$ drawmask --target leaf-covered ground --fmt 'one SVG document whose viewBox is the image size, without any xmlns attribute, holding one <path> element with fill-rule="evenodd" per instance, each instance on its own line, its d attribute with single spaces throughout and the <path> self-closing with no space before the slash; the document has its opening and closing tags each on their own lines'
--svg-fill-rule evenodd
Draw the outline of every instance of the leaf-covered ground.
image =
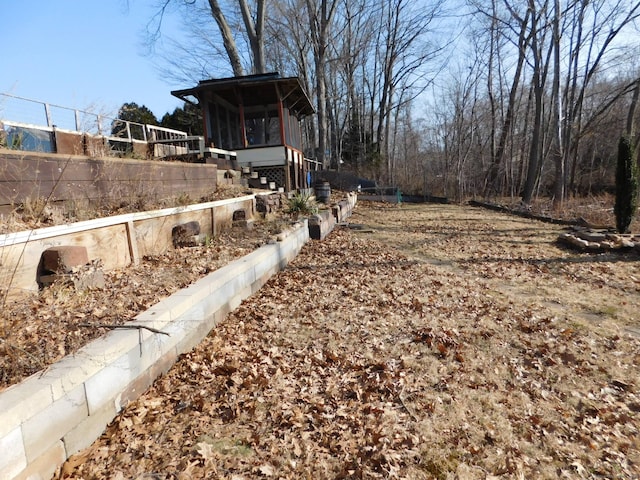
<svg viewBox="0 0 640 480">
<path fill-rule="evenodd" d="M 86 326 L 97 323 L 111 325 L 125 323 L 164 298 L 235 259 L 247 255 L 264 243 L 285 225 L 276 219 L 256 220 L 254 229 L 248 230 L 236 227 L 220 235 L 205 245 L 168 251 L 162 254 L 145 256 L 139 264 L 104 272 L 105 288 L 77 292 L 71 285 L 54 285 L 41 291 L 19 299 L 3 302 L 4 298 L 0 294 L 0 390 L 20 381 L 77 350 L 91 340 L 105 333 L 105 329 Z"/>
<path fill-rule="evenodd" d="M 556 478 L 638 478 L 640 474 L 640 341 L 637 334 L 637 312 L 640 305 L 640 262 L 635 257 L 577 254 L 554 245 L 559 228 L 477 209 L 450 206 L 383 207 L 359 204 L 352 219 L 361 229 L 338 228 L 325 241 L 309 243 L 291 265 L 232 313 L 200 345 L 185 356 L 143 396 L 125 408 L 91 447 L 71 458 L 60 470 L 61 478 L 282 479 L 385 478 L 425 479 Z"/>
</svg>

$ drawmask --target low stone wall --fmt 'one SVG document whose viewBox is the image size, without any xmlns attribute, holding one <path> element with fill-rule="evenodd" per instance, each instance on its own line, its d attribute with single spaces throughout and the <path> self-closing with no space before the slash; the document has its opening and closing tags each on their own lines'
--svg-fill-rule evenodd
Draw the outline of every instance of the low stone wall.
<svg viewBox="0 0 640 480">
<path fill-rule="evenodd" d="M 313 215 L 308 219 L 309 227 L 309 237 L 315 240 L 322 240 L 334 229 L 336 222 L 330 210 L 323 210 Z"/>
<path fill-rule="evenodd" d="M 356 193 L 350 192 L 344 199 L 331 205 L 331 210 L 323 210 L 309 218 L 309 235 L 311 239 L 318 240 L 323 240 L 333 229 L 337 223 L 343 223 L 350 217 L 357 202 L 358 197 Z"/>
<path fill-rule="evenodd" d="M 32 152 L 19 152 L 0 148 L 0 213 L 8 213 L 18 204 L 46 197 L 52 203 L 56 202 L 79 205 L 98 205 L 155 201 L 183 195 L 196 199 L 214 192 L 217 186 L 217 165 L 161 161 L 109 158 L 91 158 L 83 156 L 47 154 Z"/>
<path fill-rule="evenodd" d="M 48 248 L 59 246 L 85 246 L 90 260 L 100 259 L 105 270 L 123 267 L 139 261 L 144 255 L 159 254 L 172 247 L 172 227 L 192 221 L 199 222 L 203 234 L 214 236 L 231 227 L 234 213 L 241 210 L 245 219 L 252 219 L 255 214 L 255 196 L 247 196 L 174 208 L 127 214 L 15 233 L 0 235 L 0 292 L 7 288 L 9 297 L 17 296 L 24 292 L 38 290 L 37 278 L 41 254 Z"/>
<path fill-rule="evenodd" d="M 332 212 L 335 219 L 337 223 L 341 223 L 351 216 L 353 209 L 354 209 L 358 199 L 358 195 L 353 192 L 349 192 L 345 198 L 332 206 Z"/>
<path fill-rule="evenodd" d="M 0 479 L 48 479 L 68 457 L 86 447 L 101 435 L 107 425 L 127 403 L 139 397 L 159 375 L 168 370 L 182 354 L 196 346 L 225 315 L 240 305 L 241 301 L 255 292 L 273 275 L 295 257 L 308 239 L 307 221 L 295 224 L 291 231 L 279 235 L 277 243 L 266 245 L 176 293 L 139 315 L 127 325 L 140 328 L 133 330 L 117 329 L 90 343 L 73 355 L 68 356 L 45 370 L 0 393 Z M 145 326 L 162 332 L 153 332 Z"/>
</svg>

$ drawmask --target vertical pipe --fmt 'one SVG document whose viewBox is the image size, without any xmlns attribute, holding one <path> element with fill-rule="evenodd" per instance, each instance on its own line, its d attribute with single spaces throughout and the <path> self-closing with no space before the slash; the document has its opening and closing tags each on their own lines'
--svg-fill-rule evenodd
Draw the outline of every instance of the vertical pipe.
<svg viewBox="0 0 640 480">
<path fill-rule="evenodd" d="M 244 107 L 242 103 L 240 103 L 239 106 L 240 128 L 241 138 L 242 148 L 246 148 L 247 146 L 246 131 L 245 126 Z"/>
<path fill-rule="evenodd" d="M 52 127 L 52 121 L 50 111 L 49 104 L 45 103 L 44 106 L 47 124 L 48 127 Z"/>
</svg>

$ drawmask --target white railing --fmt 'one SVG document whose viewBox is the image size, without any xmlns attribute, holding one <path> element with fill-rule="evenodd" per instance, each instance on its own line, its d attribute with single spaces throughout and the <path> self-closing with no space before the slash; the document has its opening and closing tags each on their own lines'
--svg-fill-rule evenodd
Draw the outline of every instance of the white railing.
<svg viewBox="0 0 640 480">
<path fill-rule="evenodd" d="M 0 93 L 0 121 L 10 121 L 27 125 L 62 129 L 62 130 L 83 132 L 95 135 L 103 135 L 110 133 L 117 118 L 107 115 L 43 102 L 5 93 Z"/>
<path fill-rule="evenodd" d="M 55 142 L 52 137 L 55 130 L 81 133 L 104 138 L 113 145 L 137 142 L 145 142 L 163 144 L 155 148 L 158 157 L 169 155 L 184 154 L 194 150 L 199 150 L 200 142 L 195 141 L 195 148 L 185 142 L 189 138 L 188 133 L 163 127 L 129 121 L 102 114 L 42 102 L 5 93 L 0 93 L 0 146 L 23 150 L 33 150 L 55 153 Z"/>
<path fill-rule="evenodd" d="M 191 136 L 185 132 L 155 125 L 137 123 L 102 114 L 51 104 L 0 92 L 0 146 L 21 150 L 56 153 L 55 138 L 55 130 L 91 135 L 103 138 L 112 150 L 121 152 L 130 148 L 134 142 L 145 142 L 153 146 L 153 158 L 190 154 L 220 158 L 235 158 L 237 153 L 219 149 L 205 147 L 204 136 Z"/>
</svg>

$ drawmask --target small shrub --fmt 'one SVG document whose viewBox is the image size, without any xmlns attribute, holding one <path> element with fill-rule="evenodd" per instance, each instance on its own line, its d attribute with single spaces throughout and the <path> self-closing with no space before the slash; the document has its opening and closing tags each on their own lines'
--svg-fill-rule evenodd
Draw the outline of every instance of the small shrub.
<svg viewBox="0 0 640 480">
<path fill-rule="evenodd" d="M 43 223 L 45 224 L 57 222 L 55 221 L 61 222 L 62 216 L 60 212 L 50 206 L 48 198 L 40 197 L 26 197 L 23 202 L 16 207 L 15 212 L 20 220 L 30 225 L 37 225 Z"/>
<path fill-rule="evenodd" d="M 619 142 L 618 151 L 618 158 L 616 172 L 616 196 L 614 208 L 614 212 L 616 219 L 616 226 L 619 233 L 629 233 L 629 228 L 637 208 L 638 183 L 637 172 L 637 166 L 634 158 L 632 145 L 630 137 L 622 136 Z"/>
<path fill-rule="evenodd" d="M 297 193 L 289 199 L 287 213 L 293 218 L 297 218 L 300 216 L 307 216 L 312 215 L 318 212 L 318 206 L 309 194 Z"/>
</svg>

